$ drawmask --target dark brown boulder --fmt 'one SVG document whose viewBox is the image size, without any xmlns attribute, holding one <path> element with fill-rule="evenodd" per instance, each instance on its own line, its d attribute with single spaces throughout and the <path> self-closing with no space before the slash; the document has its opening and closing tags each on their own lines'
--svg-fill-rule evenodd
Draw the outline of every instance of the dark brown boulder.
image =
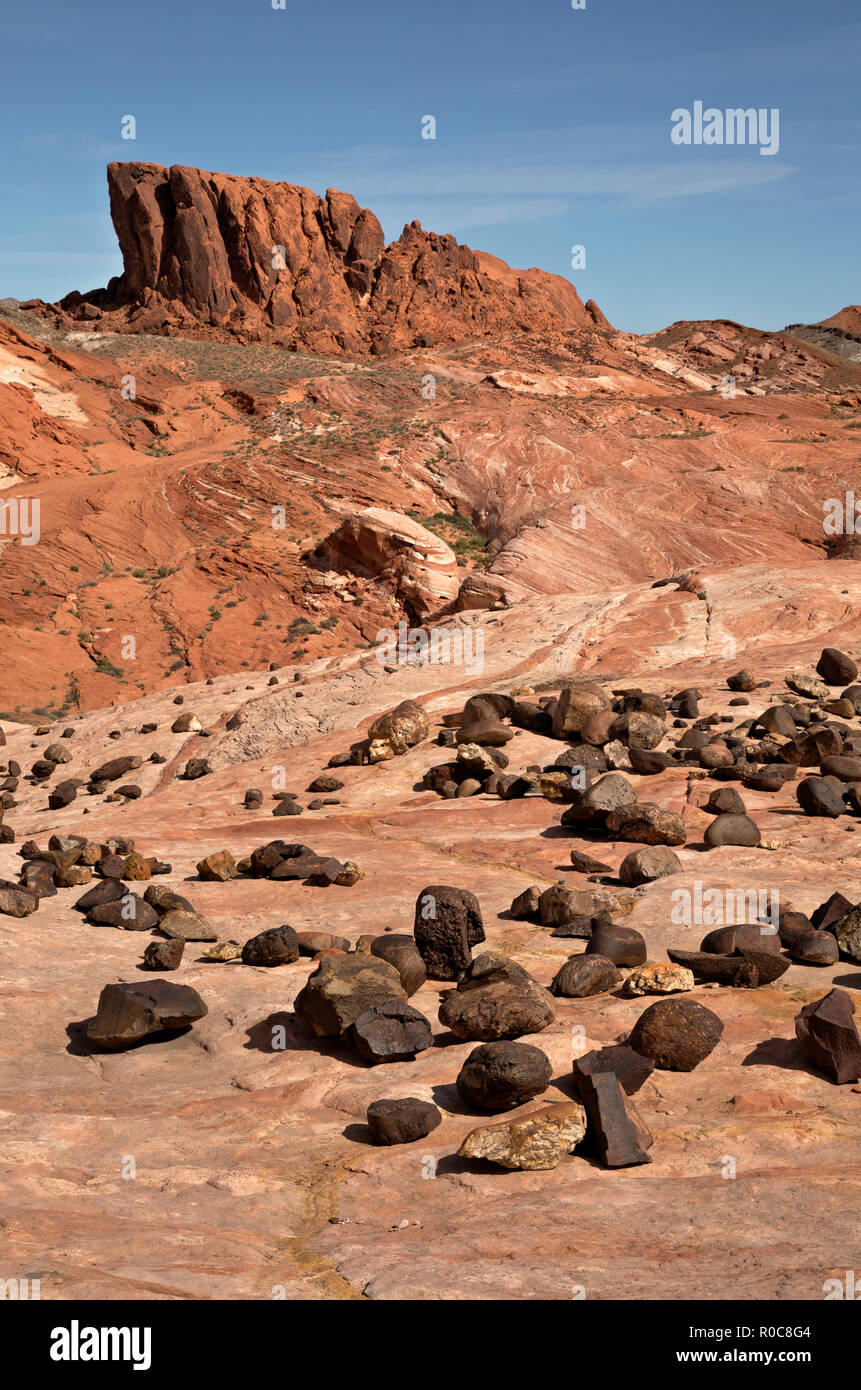
<svg viewBox="0 0 861 1390">
<path fill-rule="evenodd" d="M 625 886 L 637 886 L 655 881 L 661 878 L 682 872 L 683 867 L 678 857 L 670 847 L 665 845 L 656 845 L 630 852 L 623 860 L 619 869 L 619 878 Z"/>
<path fill-rule="evenodd" d="M 89 908 L 86 915 L 86 920 L 97 925 L 108 925 L 128 931 L 143 931 L 150 930 L 159 924 L 159 917 L 155 910 L 141 898 L 128 890 L 119 898 Z"/>
<path fill-rule="evenodd" d="M 356 1018 L 378 1005 L 393 1000 L 407 1000 L 398 973 L 392 965 L 371 955 L 359 954 L 341 954 L 333 952 L 321 956 L 317 967 L 297 996 L 294 1007 L 297 1017 L 317 1036 L 339 1037 L 344 1035 Z"/>
<path fill-rule="evenodd" d="M 264 931 L 249 939 L 244 945 L 241 958 L 244 964 L 255 966 L 273 967 L 295 962 L 299 957 L 299 945 L 296 933 L 292 926 L 286 924 Z"/>
<path fill-rule="evenodd" d="M 194 988 L 168 981 L 156 980 L 148 983 L 107 984 L 101 992 L 96 1016 L 87 1023 L 87 1036 L 90 1041 L 107 1050 L 124 1049 L 153 1034 L 183 1030 L 207 1014 L 207 1007 Z"/>
<path fill-rule="evenodd" d="M 824 648 L 816 665 L 816 672 L 828 685 L 845 686 L 855 680 L 858 674 L 858 668 L 856 664 L 849 656 L 838 649 L 832 648 Z"/>
<path fill-rule="evenodd" d="M 487 1042 L 472 1051 L 459 1072 L 456 1083 L 459 1094 L 467 1104 L 482 1111 L 499 1112 L 512 1109 L 532 1099 L 546 1089 L 550 1082 L 552 1074 L 551 1064 L 545 1053 L 531 1045 L 508 1041 Z"/>
<path fill-rule="evenodd" d="M 472 946 L 484 942 L 485 936 L 480 905 L 475 895 L 468 890 L 444 885 L 430 885 L 419 894 L 416 903 L 414 925 L 414 935 L 417 947 L 425 963 L 429 980 L 457 981 L 470 964 Z"/>
<path fill-rule="evenodd" d="M 612 922 L 599 925 L 593 929 L 586 946 L 586 954 L 604 957 L 618 966 L 635 966 L 643 964 L 648 960 L 645 940 L 640 932 L 633 928 Z"/>
<path fill-rule="evenodd" d="M 439 1126 L 442 1117 L 436 1106 L 431 1103 L 414 1098 L 382 1099 L 371 1103 L 367 1111 L 367 1123 L 375 1143 L 382 1145 L 392 1145 L 412 1142 L 425 1137 Z"/>
<path fill-rule="evenodd" d="M 170 971 L 177 969 L 181 961 L 185 944 L 183 940 L 176 939 L 162 941 L 156 940 L 149 943 L 145 949 L 143 959 L 144 967 L 151 970 Z"/>
<path fill-rule="evenodd" d="M 561 967 L 552 981 L 550 988 L 554 995 L 569 998 L 583 998 L 610 990 L 622 982 L 622 976 L 611 959 L 595 954 L 583 954 L 570 957 Z"/>
<path fill-rule="evenodd" d="M 757 846 L 761 839 L 760 831 L 753 820 L 746 815 L 728 814 L 720 814 L 713 820 L 704 833 L 704 842 L 710 848 L 725 846 Z"/>
<path fill-rule="evenodd" d="M 433 1045 L 433 1037 L 430 1023 L 422 1013 L 403 1000 L 388 1000 L 359 1015 L 349 1027 L 347 1036 L 364 1059 L 372 1063 L 407 1061 Z"/>
<path fill-rule="evenodd" d="M 723 1024 L 719 1017 L 709 1009 L 690 998 L 660 1000 L 647 1008 L 637 1021 L 628 1038 L 628 1044 L 636 1051 L 652 1059 L 657 1067 L 664 1070 L 691 1071 L 714 1050 L 723 1032 Z"/>
<path fill-rule="evenodd" d="M 554 1020 L 556 1011 L 551 995 L 515 962 L 494 952 L 484 952 L 471 962 L 457 988 L 446 993 L 439 1010 L 439 1021 L 461 1039 L 489 1041 L 514 1038 L 542 1031 Z"/>
<path fill-rule="evenodd" d="M 427 979 L 427 969 L 416 944 L 414 937 L 406 935 L 388 934 L 375 938 L 371 945 L 371 954 L 393 965 L 399 974 L 402 986 L 408 997 L 414 995 Z"/>
</svg>

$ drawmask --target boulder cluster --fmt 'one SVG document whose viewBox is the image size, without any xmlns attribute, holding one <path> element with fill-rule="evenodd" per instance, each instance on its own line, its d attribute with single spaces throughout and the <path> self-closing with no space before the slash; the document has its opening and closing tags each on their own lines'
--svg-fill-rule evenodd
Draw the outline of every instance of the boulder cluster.
<svg viewBox="0 0 861 1390">
<path fill-rule="evenodd" d="M 410 1002 L 428 980 L 441 985 L 437 1021 L 454 1039 L 475 1044 L 454 1079 L 462 1105 L 482 1117 L 518 1110 L 510 1119 L 478 1124 L 464 1139 L 459 1154 L 513 1168 L 546 1169 L 580 1148 L 609 1168 L 649 1163 L 653 1137 L 632 1099 L 654 1070 L 691 1072 L 718 1047 L 724 1027 L 717 1013 L 689 995 L 696 985 L 751 989 L 774 984 L 795 962 L 811 967 L 861 961 L 861 907 L 837 891 L 808 915 L 784 905 L 776 922 L 759 920 L 709 930 L 695 950 L 669 947 L 667 960 L 651 960 L 644 934 L 620 921 L 646 885 L 683 872 L 677 851 L 689 838 L 682 814 L 640 797 L 633 781 L 682 765 L 690 777 L 724 781 L 701 805 L 710 818 L 701 849 L 760 846 L 761 834 L 734 782 L 758 791 L 778 791 L 803 768 L 819 768 L 798 783 L 798 804 L 806 814 L 850 815 L 861 810 L 861 734 L 850 726 L 861 710 L 856 665 L 842 653 L 826 648 L 813 676 L 797 671 L 785 677 L 791 694 L 727 731 L 725 716 L 699 713 L 700 692 L 692 688 L 661 697 L 635 688 L 607 692 L 594 682 L 568 686 L 533 703 L 498 693 L 473 694 L 458 713 L 445 716 L 439 738 L 453 756 L 424 773 L 424 786 L 447 798 L 483 794 L 505 799 L 534 795 L 562 806 L 560 828 L 594 840 L 632 844 L 617 870 L 579 849 L 569 851 L 573 870 L 590 878 L 588 889 L 533 885 L 513 899 L 509 916 L 581 943 L 545 988 L 504 950 L 488 949 L 481 905 L 472 891 L 448 884 L 430 884 L 416 897 L 411 930 L 362 935 L 356 943 L 325 931 L 298 931 L 285 922 L 239 943 L 222 939 L 184 894 L 155 880 L 172 866 L 140 854 L 128 837 L 95 842 L 80 835 L 52 835 L 45 850 L 32 840 L 19 847 L 23 865 L 17 882 L 0 881 L 0 913 L 24 918 L 61 889 L 84 888 L 73 907 L 95 926 L 152 933 L 141 962 L 148 972 L 176 972 L 187 942 L 203 943 L 203 959 L 271 970 L 313 958 L 316 965 L 295 998 L 295 1016 L 309 1036 L 345 1043 L 364 1064 L 410 1063 L 435 1046 L 434 1020 Z M 170 980 L 106 984 L 86 1033 L 93 1046 L 116 1050 L 189 1028 L 208 1012 L 197 991 Z M 553 1081 L 552 1061 L 535 1041 L 574 1001 L 611 991 L 628 1000 L 657 996 L 615 1044 L 578 1055 L 567 1085 L 571 1099 L 523 1112 Z M 226 848 L 207 854 L 196 865 L 200 881 L 225 882 L 241 877 L 299 881 L 312 886 L 352 886 L 364 875 L 360 865 L 318 853 L 305 844 L 272 840 L 238 859 Z M 796 1037 L 810 1064 L 837 1084 L 861 1079 L 861 1045 L 850 995 L 838 987 L 799 1010 Z M 329 764 L 370 764 L 403 755 L 429 738 L 428 718 L 419 704 L 408 700 L 371 723 L 367 738 Z M 438 1107 L 416 1097 L 382 1096 L 367 1109 L 368 1132 L 376 1144 L 401 1144 L 423 1138 L 441 1122 Z M 511 771 L 506 749 L 525 728 L 566 743 L 554 763 Z M 121 755 L 93 770 L 89 786 L 100 789 L 130 772 L 136 759 Z M 58 741 L 31 770 L 31 778 L 49 777 L 66 754 Z M 729 690 L 748 693 L 760 685 L 748 670 L 727 677 Z M 339 791 L 340 781 L 322 772 L 308 790 Z M 4 792 L 11 799 L 19 771 L 10 764 Z M 254 809 L 263 797 L 250 788 L 244 803 Z M 186 779 L 206 775 L 187 763 Z M 177 722 L 194 731 L 188 711 Z"/>
</svg>

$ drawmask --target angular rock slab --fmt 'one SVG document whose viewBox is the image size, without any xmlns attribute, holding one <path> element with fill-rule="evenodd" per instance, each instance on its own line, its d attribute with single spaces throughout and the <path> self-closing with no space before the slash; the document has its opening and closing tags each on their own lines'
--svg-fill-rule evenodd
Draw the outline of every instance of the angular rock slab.
<svg viewBox="0 0 861 1390">
<path fill-rule="evenodd" d="M 572 1153 L 586 1134 L 586 1115 L 582 1106 L 575 1102 L 550 1105 L 502 1123 L 481 1126 L 471 1131 L 463 1140 L 458 1150 L 458 1156 L 492 1161 L 507 1169 L 539 1171 L 554 1169 L 564 1155 Z"/>
<path fill-rule="evenodd" d="M 796 1035 L 809 1061 L 837 1084 L 858 1081 L 861 1076 L 861 1040 L 854 1019 L 854 1002 L 844 990 L 836 988 L 819 1000 L 803 1007 L 795 1020 Z"/>
<path fill-rule="evenodd" d="M 627 1095 L 635 1094 L 650 1077 L 656 1067 L 653 1060 L 642 1055 L 626 1044 L 616 1044 L 597 1050 L 589 1051 L 574 1061 L 573 1072 L 576 1085 L 577 1077 L 609 1072 L 614 1074 Z"/>
<path fill-rule="evenodd" d="M 647 1150 L 653 1142 L 651 1135 L 623 1090 L 616 1076 L 611 1072 L 575 1073 L 578 1094 L 587 1112 L 589 1137 L 603 1165 L 611 1168 L 632 1166 L 652 1162 Z"/>
<path fill-rule="evenodd" d="M 206 1015 L 209 1010 L 195 989 L 169 981 L 156 980 L 144 983 L 108 984 L 101 991 L 96 1016 L 88 1021 L 86 1031 L 90 1041 L 107 1050 L 120 1050 L 131 1046 L 147 1036 L 184 1029 Z"/>
</svg>

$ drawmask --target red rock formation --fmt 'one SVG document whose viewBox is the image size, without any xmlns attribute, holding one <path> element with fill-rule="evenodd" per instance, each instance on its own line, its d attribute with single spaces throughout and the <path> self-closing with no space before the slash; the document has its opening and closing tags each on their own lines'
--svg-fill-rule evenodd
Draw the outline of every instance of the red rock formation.
<svg viewBox="0 0 861 1390">
<path fill-rule="evenodd" d="M 823 327 L 833 327 L 857 336 L 861 336 L 861 305 L 850 305 L 845 307 L 832 316 L 819 322 L 816 326 Z"/>
<path fill-rule="evenodd" d="M 412 346 L 427 346 L 494 334 L 608 324 L 595 304 L 585 307 L 569 281 L 537 269 L 517 272 L 496 258 L 458 244 L 453 237 L 425 232 L 417 221 L 406 226 L 400 238 L 386 247 L 378 219 L 349 195 L 329 189 L 323 199 L 307 189 L 285 183 L 152 164 L 112 163 L 108 168 L 111 213 L 124 259 L 124 273 L 104 290 L 69 294 L 61 303 L 66 315 L 102 326 L 150 333 L 176 331 L 188 336 L 226 336 L 324 352 L 386 352 Z"/>
</svg>

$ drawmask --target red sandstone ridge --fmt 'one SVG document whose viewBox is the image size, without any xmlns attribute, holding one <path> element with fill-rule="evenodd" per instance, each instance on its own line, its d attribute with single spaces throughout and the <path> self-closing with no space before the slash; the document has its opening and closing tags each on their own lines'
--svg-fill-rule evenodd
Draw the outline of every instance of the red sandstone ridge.
<svg viewBox="0 0 861 1390">
<path fill-rule="evenodd" d="M 116 330 L 234 338 L 320 352 L 375 353 L 460 341 L 494 334 L 610 325 L 592 300 L 585 306 L 570 281 L 537 269 L 514 270 L 500 260 L 409 223 L 399 239 L 386 246 L 378 219 L 349 195 L 330 189 L 322 199 L 306 188 L 266 180 L 142 163 L 113 163 L 107 166 L 111 213 L 123 256 L 124 272 L 105 289 L 67 295 L 60 305 L 65 317 Z"/>
<path fill-rule="evenodd" d="M 861 336 L 861 305 L 848 305 L 829 318 L 821 321 L 815 326 L 822 327 L 832 327 L 857 336 Z"/>
</svg>

